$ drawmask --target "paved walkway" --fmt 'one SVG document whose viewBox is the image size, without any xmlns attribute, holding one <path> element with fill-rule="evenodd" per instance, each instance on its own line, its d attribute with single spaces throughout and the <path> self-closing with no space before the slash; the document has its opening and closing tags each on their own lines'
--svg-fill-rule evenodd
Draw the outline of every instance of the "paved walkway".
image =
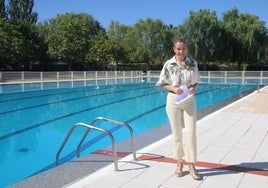
<svg viewBox="0 0 268 188">
<path fill-rule="evenodd" d="M 133 160 L 133 155 L 128 155 L 118 161 L 119 168 L 118 172 L 114 170 L 114 164 L 105 167 L 92 174 L 66 186 L 70 188 L 99 188 L 103 187 L 116 188 L 132 188 L 136 187 L 157 188 L 157 187 L 170 188 L 178 187 L 183 188 L 199 187 L 203 188 L 239 188 L 250 188 L 254 187 L 263 188 L 268 186 L 268 91 L 268 87 L 265 87 L 226 107 L 209 115 L 198 121 L 197 125 L 198 145 L 198 160 L 196 166 L 202 178 L 198 181 L 192 179 L 188 172 L 187 166 L 183 167 L 186 172 L 184 176 L 179 178 L 174 175 L 176 163 L 172 158 L 172 147 L 171 136 L 166 137 L 156 143 L 140 150 L 137 153 L 138 160 Z"/>
</svg>

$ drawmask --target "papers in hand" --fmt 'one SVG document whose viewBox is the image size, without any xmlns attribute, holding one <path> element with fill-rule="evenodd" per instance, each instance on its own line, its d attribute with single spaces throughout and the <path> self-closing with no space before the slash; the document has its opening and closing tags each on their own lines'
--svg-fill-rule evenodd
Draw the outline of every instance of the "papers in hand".
<svg viewBox="0 0 268 188">
<path fill-rule="evenodd" d="M 188 87 L 186 85 L 182 85 L 180 88 L 183 90 L 182 94 L 178 95 L 175 96 L 175 100 L 176 104 L 179 104 L 188 99 L 192 97 L 194 95 L 190 95 L 189 92 Z"/>
</svg>

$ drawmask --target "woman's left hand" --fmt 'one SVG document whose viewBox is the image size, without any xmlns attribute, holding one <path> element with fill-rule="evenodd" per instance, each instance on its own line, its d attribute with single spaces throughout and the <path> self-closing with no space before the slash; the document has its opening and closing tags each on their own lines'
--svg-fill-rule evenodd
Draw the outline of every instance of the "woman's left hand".
<svg viewBox="0 0 268 188">
<path fill-rule="evenodd" d="M 190 87 L 188 91 L 190 95 L 194 95 L 195 93 L 195 88 L 194 87 Z"/>
</svg>

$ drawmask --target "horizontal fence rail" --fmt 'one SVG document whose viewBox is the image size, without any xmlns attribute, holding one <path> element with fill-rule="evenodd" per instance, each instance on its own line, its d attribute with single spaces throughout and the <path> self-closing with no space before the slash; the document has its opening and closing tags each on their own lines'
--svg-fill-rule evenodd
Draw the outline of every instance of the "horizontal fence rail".
<svg viewBox="0 0 268 188">
<path fill-rule="evenodd" d="M 119 78 L 124 78 L 141 77 L 142 75 L 142 71 L 71 71 L 49 72 L 7 72 L 1 72 L 0 70 L 0 83 L 21 82 L 31 82 L 38 81 L 36 82 L 49 81 L 70 80 L 77 80 L 96 79 Z"/>
<path fill-rule="evenodd" d="M 141 71 L 72 71 L 50 72 L 18 72 L 0 71 L 0 84 L 12 83 L 29 82 L 50 82 L 57 81 L 80 80 L 89 80 L 117 78 L 127 78 L 142 77 L 146 77 L 149 82 L 151 78 L 156 78 L 160 76 L 160 71 L 147 71 L 146 74 Z M 251 84 L 268 85 L 268 71 L 200 71 L 201 78 L 203 82 L 208 83 L 218 83 Z"/>
<path fill-rule="evenodd" d="M 253 84 L 264 85 L 268 85 L 268 71 L 200 71 L 200 76 L 202 80 L 202 82 L 207 83 L 216 83 L 235 84 Z M 147 74 L 148 77 L 159 77 L 160 73 L 160 71 L 149 71 Z"/>
</svg>

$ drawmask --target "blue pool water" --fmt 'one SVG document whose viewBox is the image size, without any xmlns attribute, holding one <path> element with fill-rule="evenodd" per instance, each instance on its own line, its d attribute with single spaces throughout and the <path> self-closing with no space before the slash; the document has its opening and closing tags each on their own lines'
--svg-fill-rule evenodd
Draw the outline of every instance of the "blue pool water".
<svg viewBox="0 0 268 188">
<path fill-rule="evenodd" d="M 79 122 L 89 123 L 96 117 L 101 116 L 114 119 L 128 123 L 133 129 L 135 135 L 137 135 L 168 122 L 165 111 L 166 92 L 160 88 L 155 86 L 156 79 L 147 80 L 140 78 L 133 79 L 118 79 L 91 81 L 79 81 L 47 83 L 36 83 L 4 85 L 0 85 L 0 175 L 0 187 L 4 187 L 15 183 L 40 172 L 55 167 L 55 158 L 58 150 L 71 126 Z M 200 110 L 250 90 L 257 88 L 257 85 L 223 84 L 201 84 L 196 91 L 197 108 Z M 110 145 L 110 138 L 101 136 L 101 133 L 92 131 L 86 139 L 82 148 L 81 156 Z M 75 148 L 80 140 L 84 129 L 77 128 L 60 155 L 60 164 L 76 158 Z M 116 142 L 124 140 L 129 137 L 129 133 L 127 129 L 119 128 L 112 126 L 107 122 L 98 122 L 97 126 L 107 129 L 112 130 L 115 137 Z"/>
</svg>

